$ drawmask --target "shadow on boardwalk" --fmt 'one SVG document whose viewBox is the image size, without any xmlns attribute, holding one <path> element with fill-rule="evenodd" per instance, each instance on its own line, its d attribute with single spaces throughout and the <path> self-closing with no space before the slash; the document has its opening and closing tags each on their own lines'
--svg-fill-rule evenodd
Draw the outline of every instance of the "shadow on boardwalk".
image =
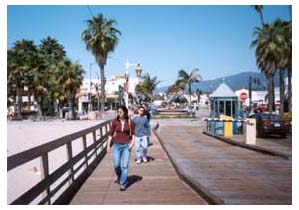
<svg viewBox="0 0 299 210">
<path fill-rule="evenodd" d="M 144 178 L 142 176 L 136 175 L 130 175 L 132 176 L 128 176 L 128 183 L 127 188 L 128 188 L 135 183 L 136 183 L 142 180 Z"/>
</svg>

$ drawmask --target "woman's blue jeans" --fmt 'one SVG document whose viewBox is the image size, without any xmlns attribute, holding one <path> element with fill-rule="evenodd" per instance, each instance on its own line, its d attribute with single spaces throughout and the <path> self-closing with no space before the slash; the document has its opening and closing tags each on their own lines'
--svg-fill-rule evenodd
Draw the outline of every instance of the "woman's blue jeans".
<svg viewBox="0 0 299 210">
<path fill-rule="evenodd" d="M 114 143 L 113 146 L 113 160 L 115 172 L 117 176 L 120 181 L 120 185 L 123 187 L 126 187 L 128 183 L 127 179 L 128 175 L 128 171 L 130 156 L 129 144 L 120 144 Z"/>
</svg>

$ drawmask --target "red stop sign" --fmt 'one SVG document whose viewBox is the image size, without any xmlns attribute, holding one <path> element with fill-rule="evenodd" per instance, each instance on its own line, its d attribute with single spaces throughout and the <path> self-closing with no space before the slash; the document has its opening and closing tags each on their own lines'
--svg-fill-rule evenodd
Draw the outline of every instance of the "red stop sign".
<svg viewBox="0 0 299 210">
<path fill-rule="evenodd" d="M 247 93 L 244 92 L 240 94 L 240 98 L 243 102 L 244 101 L 247 99 Z"/>
</svg>

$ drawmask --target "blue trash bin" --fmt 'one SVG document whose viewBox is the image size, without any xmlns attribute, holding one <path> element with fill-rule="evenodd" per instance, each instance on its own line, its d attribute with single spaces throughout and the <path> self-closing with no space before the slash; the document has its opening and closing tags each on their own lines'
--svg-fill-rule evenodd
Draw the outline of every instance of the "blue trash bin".
<svg viewBox="0 0 299 210">
<path fill-rule="evenodd" d="M 215 134 L 221 136 L 223 136 L 224 122 L 222 122 L 218 121 L 220 122 L 215 122 Z"/>
<path fill-rule="evenodd" d="M 237 121 L 233 121 L 233 134 L 238 134 L 238 128 Z"/>
</svg>

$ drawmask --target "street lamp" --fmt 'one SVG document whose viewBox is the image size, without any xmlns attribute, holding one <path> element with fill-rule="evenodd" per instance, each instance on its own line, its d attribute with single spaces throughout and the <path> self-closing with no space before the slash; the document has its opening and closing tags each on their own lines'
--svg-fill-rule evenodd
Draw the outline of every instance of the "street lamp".
<svg viewBox="0 0 299 210">
<path fill-rule="evenodd" d="M 137 77 L 140 77 L 142 72 L 141 64 L 139 63 L 135 64 L 133 63 L 129 63 L 128 59 L 125 64 L 126 73 L 125 76 L 126 81 L 125 92 L 124 91 L 125 95 L 125 103 L 128 108 L 129 104 L 129 68 L 132 67 L 136 67 L 136 69 L 135 69 Z"/>
<path fill-rule="evenodd" d="M 141 77 L 142 69 L 140 64 L 137 64 L 137 66 L 135 70 L 136 71 L 136 75 L 139 79 Z"/>
</svg>

